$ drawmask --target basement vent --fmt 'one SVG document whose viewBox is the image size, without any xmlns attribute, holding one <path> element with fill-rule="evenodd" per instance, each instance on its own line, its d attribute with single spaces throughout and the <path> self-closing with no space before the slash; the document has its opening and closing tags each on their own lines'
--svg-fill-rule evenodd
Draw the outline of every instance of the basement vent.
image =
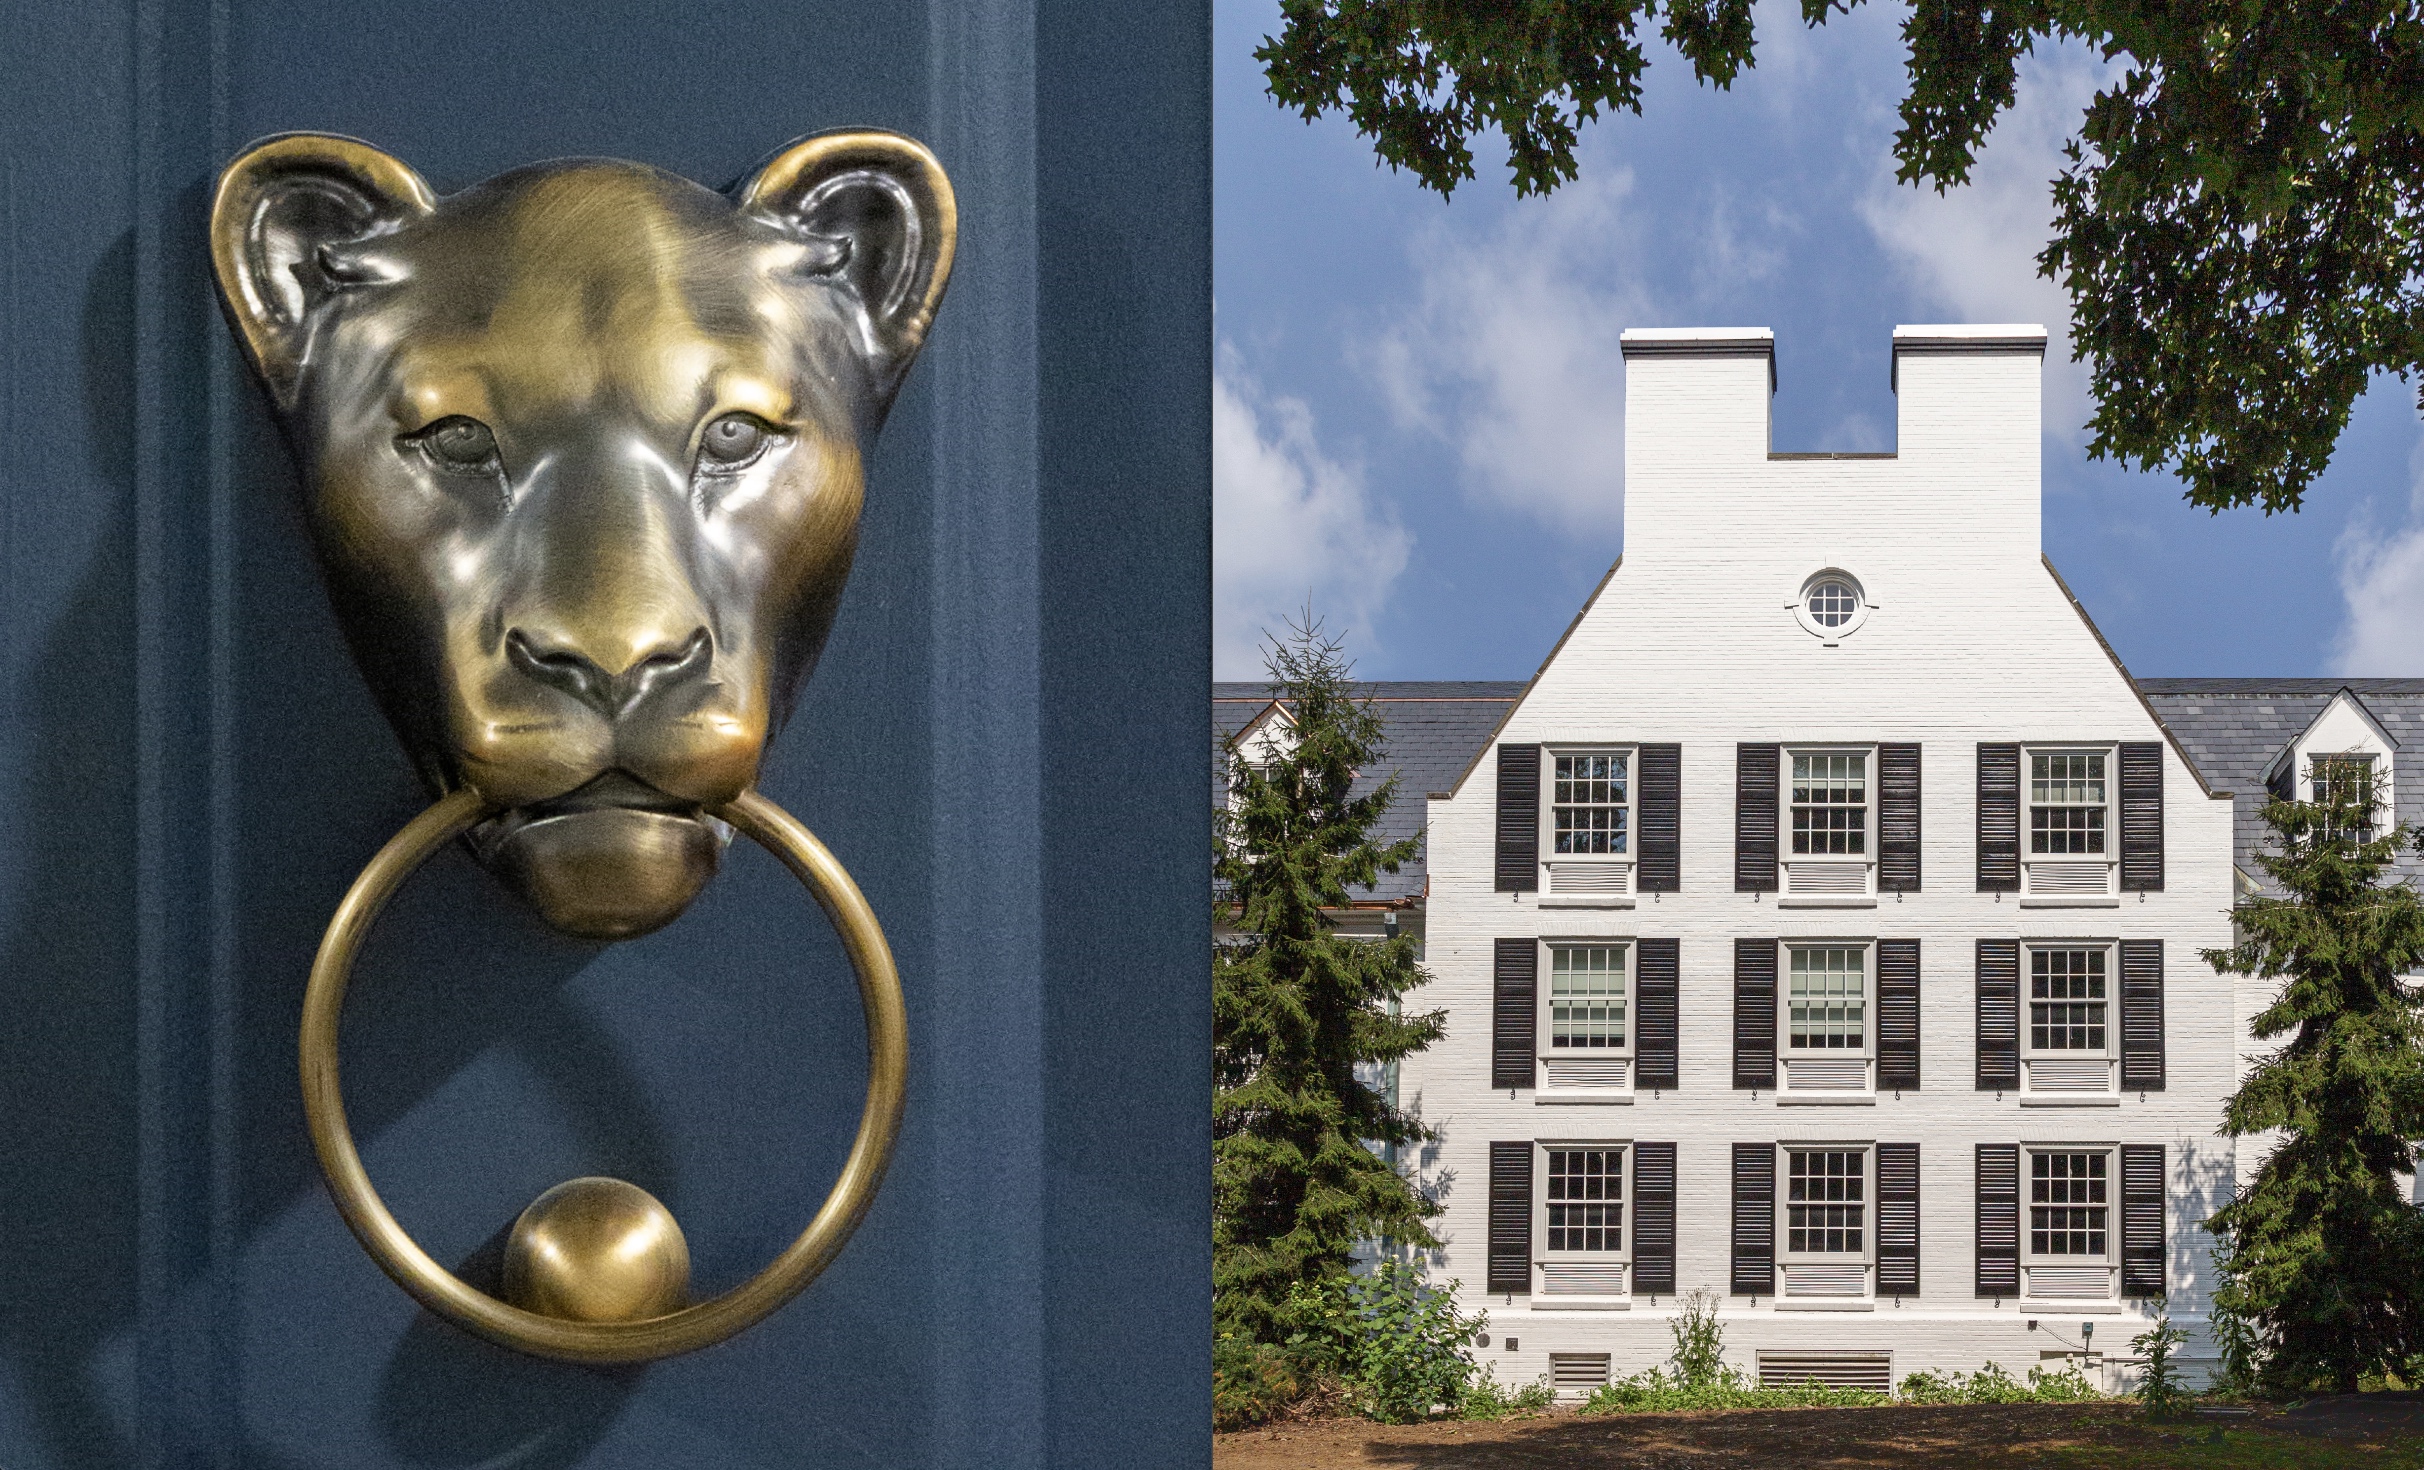
<svg viewBox="0 0 2424 1470">
<path fill-rule="evenodd" d="M 1772 1388 L 1798 1387 L 1812 1380 L 1828 1388 L 1889 1392 L 1893 1384 L 1891 1352 L 1819 1351 L 1762 1352 L 1756 1354 L 1761 1386 Z"/>
<path fill-rule="evenodd" d="M 1587 1394 L 1591 1390 L 1609 1383 L 1611 1378 L 1611 1353 L 1561 1353 L 1553 1352 L 1549 1355 L 1551 1385 L 1557 1393 Z"/>
</svg>

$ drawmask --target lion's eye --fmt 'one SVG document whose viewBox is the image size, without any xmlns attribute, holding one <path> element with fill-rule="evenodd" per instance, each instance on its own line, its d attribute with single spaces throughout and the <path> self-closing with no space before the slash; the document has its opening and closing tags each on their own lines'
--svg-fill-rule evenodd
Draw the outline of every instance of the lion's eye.
<svg viewBox="0 0 2424 1470">
<path fill-rule="evenodd" d="M 442 419 L 412 438 L 440 468 L 466 473 L 493 472 L 499 468 L 498 446 L 492 430 L 478 420 L 458 415 Z"/>
<path fill-rule="evenodd" d="M 759 456 L 774 433 L 770 426 L 752 414 L 736 412 L 720 416 L 707 425 L 701 436 L 702 467 L 720 469 L 732 469 L 747 465 Z"/>
</svg>

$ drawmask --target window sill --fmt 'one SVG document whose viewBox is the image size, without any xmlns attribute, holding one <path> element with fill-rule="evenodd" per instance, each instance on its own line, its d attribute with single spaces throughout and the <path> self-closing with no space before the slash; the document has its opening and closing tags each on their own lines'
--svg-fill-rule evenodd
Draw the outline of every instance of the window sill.
<svg viewBox="0 0 2424 1470">
<path fill-rule="evenodd" d="M 1630 1105 L 1634 1100 L 1634 1093 L 1630 1090 L 1578 1088 L 1535 1088 L 1535 1105 L 1566 1105 L 1579 1104 L 1602 1105 Z"/>
<path fill-rule="evenodd" d="M 2124 1309 L 2122 1302 L 2110 1299 L 2047 1299 L 2022 1297 L 2017 1300 L 2017 1305 L 2024 1310 L 2045 1318 L 2058 1318 L 2066 1314 L 2109 1315 L 2120 1315 Z"/>
<path fill-rule="evenodd" d="M 1774 1096 L 1778 1106 L 1874 1106 L 1877 1102 L 1876 1092 L 1824 1091 L 1814 1089 L 1800 1092 L 1780 1091 Z"/>
<path fill-rule="evenodd" d="M 1637 902 L 1632 895 L 1615 895 L 1565 894 L 1561 895 L 1542 895 L 1537 902 L 1542 909 L 1634 909 Z"/>
<path fill-rule="evenodd" d="M 2079 1094 L 2057 1093 L 2023 1093 L 2018 1096 L 2019 1105 L 2026 1107 L 2117 1107 L 2122 1099 L 2118 1094 L 2083 1093 Z"/>
<path fill-rule="evenodd" d="M 2021 908 L 2118 908 L 2121 904 L 2120 897 L 2112 895 L 2023 895 L 2017 900 Z"/>
<path fill-rule="evenodd" d="M 1532 1297 L 1531 1307 L 1533 1311 L 1556 1310 L 1581 1311 L 1629 1311 L 1632 1304 L 1631 1298 L 1565 1296 L 1548 1296 L 1536 1291 Z"/>
<path fill-rule="evenodd" d="M 1841 1312 L 1872 1312 L 1876 1309 L 1874 1300 L 1858 1299 L 1841 1299 L 1835 1300 L 1778 1298 L 1772 1303 L 1775 1311 Z"/>
<path fill-rule="evenodd" d="M 1783 909 L 1874 909 L 1879 905 L 1875 896 L 1827 895 L 1783 895 L 1776 898 L 1776 907 Z"/>
</svg>

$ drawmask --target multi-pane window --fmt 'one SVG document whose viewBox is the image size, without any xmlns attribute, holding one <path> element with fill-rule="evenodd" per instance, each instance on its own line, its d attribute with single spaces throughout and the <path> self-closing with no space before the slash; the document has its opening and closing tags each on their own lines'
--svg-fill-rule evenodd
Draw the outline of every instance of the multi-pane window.
<svg viewBox="0 0 2424 1470">
<path fill-rule="evenodd" d="M 1865 753 L 1794 753 L 1791 792 L 1792 852 L 1796 855 L 1865 855 L 1868 803 L 1867 758 Z"/>
<path fill-rule="evenodd" d="M 1859 946 L 1793 947 L 1788 990 L 1788 1046 L 1796 1050 L 1858 1050 L 1865 1045 L 1865 948 Z"/>
<path fill-rule="evenodd" d="M 2101 947 L 2039 948 L 2031 950 L 2030 997 L 2030 1037 L 2032 1050 L 2104 1053 L 2107 1045 L 2107 951 Z"/>
<path fill-rule="evenodd" d="M 2035 1256 L 2106 1258 L 2108 1234 L 2108 1155 L 2100 1150 L 2075 1152 L 2033 1152 L 2031 1156 L 2029 1250 Z"/>
<path fill-rule="evenodd" d="M 1553 788 L 1554 852 L 1560 855 L 1621 855 L 1627 852 L 1628 757 L 1624 752 L 1555 754 Z"/>
<path fill-rule="evenodd" d="M 1622 1250 L 1623 1148 L 1554 1148 L 1548 1148 L 1546 1250 L 1553 1252 L 1612 1252 Z"/>
<path fill-rule="evenodd" d="M 1787 1251 L 1798 1254 L 1858 1254 L 1864 1252 L 1865 1200 L 1865 1151 L 1858 1149 L 1787 1150 Z"/>
<path fill-rule="evenodd" d="M 2343 831 L 2335 824 L 2326 824 L 2325 837 L 2345 836 L 2360 842 L 2371 841 L 2375 834 L 2373 812 L 2378 800 L 2372 755 L 2335 754 L 2314 756 L 2310 763 L 2311 800 L 2318 805 L 2350 807 L 2363 815 Z"/>
<path fill-rule="evenodd" d="M 1552 946 L 1549 1043 L 1552 1048 L 1622 1048 L 1627 1041 L 1626 945 L 1559 946 Z"/>
<path fill-rule="evenodd" d="M 2030 786 L 2030 853 L 2035 854 L 2104 854 L 2107 850 L 2106 755 L 2091 753 L 2032 754 Z"/>
</svg>

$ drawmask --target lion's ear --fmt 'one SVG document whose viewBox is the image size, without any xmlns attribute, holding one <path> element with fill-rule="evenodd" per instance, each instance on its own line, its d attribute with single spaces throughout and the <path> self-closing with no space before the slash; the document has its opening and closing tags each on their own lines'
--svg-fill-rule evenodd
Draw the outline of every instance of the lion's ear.
<svg viewBox="0 0 2424 1470">
<path fill-rule="evenodd" d="M 811 136 L 780 151 L 738 190 L 738 203 L 747 212 L 824 249 L 809 268 L 840 282 L 856 305 L 863 346 L 889 387 L 921 348 L 947 284 L 955 249 L 956 207 L 951 186 L 939 162 L 924 145 L 896 133 L 855 130 Z"/>
<path fill-rule="evenodd" d="M 434 198 L 425 182 L 408 166 L 363 142 L 331 135 L 289 134 L 258 143 L 226 167 L 218 182 L 210 225 L 214 269 L 226 309 L 256 368 L 282 406 L 291 404 L 313 307 L 344 290 L 385 278 L 382 266 L 350 248 L 395 230 L 433 210 Z"/>
</svg>

